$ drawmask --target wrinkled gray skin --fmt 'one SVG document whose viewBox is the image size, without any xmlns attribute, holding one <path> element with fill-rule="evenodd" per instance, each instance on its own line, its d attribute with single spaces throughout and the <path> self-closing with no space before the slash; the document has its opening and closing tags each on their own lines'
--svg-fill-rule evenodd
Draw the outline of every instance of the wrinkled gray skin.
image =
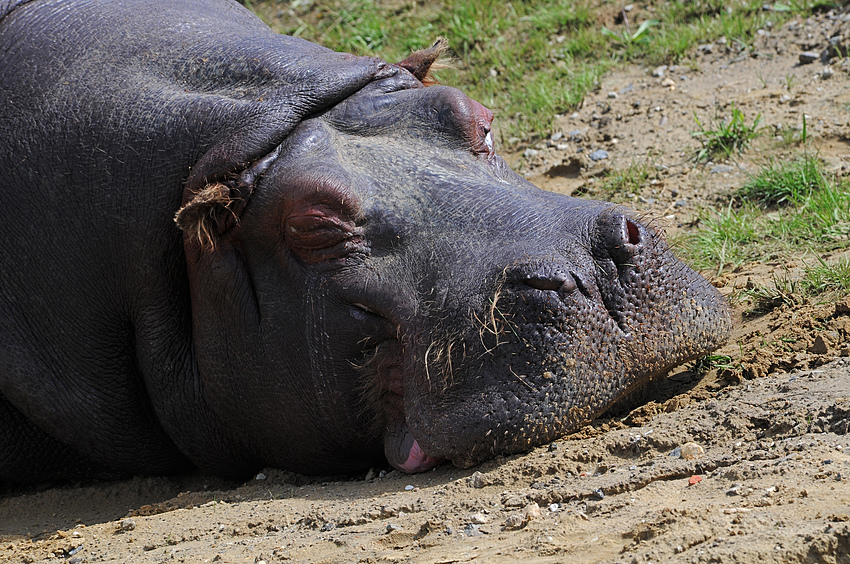
<svg viewBox="0 0 850 564">
<path fill-rule="evenodd" d="M 4 234 L 0 254 L 0 479 L 24 481 L 109 470 L 162 474 L 195 465 L 225 475 L 241 475 L 269 465 L 312 474 L 348 471 L 388 461 L 405 472 L 424 471 L 445 459 L 467 467 L 500 453 L 521 452 L 578 428 L 645 379 L 714 349 L 727 338 L 731 322 L 724 300 L 705 280 L 674 258 L 658 233 L 612 205 L 542 192 L 512 172 L 491 148 L 489 111 L 450 87 L 422 87 L 420 71 L 328 51 L 300 40 L 276 35 L 242 7 L 223 1 L 35 1 L 0 4 L 0 161 Z"/>
</svg>

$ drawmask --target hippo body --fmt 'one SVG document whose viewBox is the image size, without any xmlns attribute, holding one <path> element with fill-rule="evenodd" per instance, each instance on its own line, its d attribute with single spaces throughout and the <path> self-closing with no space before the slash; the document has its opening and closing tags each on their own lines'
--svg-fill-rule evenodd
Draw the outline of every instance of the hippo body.
<svg viewBox="0 0 850 564">
<path fill-rule="evenodd" d="M 158 474 L 196 467 L 235 477 L 268 465 L 306 473 L 346 472 L 387 461 L 404 472 L 424 471 L 447 459 L 461 467 L 551 441 L 588 421 L 640 382 L 720 346 L 731 329 L 726 303 L 713 287 L 670 254 L 660 234 L 616 206 L 543 192 L 513 173 L 492 149 L 490 111 L 450 87 L 423 85 L 434 53 L 417 54 L 397 65 L 330 51 L 305 41 L 275 34 L 251 13 L 230 1 L 21 0 L 0 4 L 0 148 L 3 243 L 0 247 L 0 480 L 27 481 L 111 471 Z"/>
</svg>

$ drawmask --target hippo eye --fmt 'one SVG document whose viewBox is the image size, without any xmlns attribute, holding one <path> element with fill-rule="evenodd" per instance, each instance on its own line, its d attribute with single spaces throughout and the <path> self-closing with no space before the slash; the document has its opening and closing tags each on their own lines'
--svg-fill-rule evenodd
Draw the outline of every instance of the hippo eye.
<svg viewBox="0 0 850 564">
<path fill-rule="evenodd" d="M 346 220 L 334 215 L 328 215 L 318 212 L 301 215 L 291 216 L 285 221 L 284 235 L 288 246 L 306 262 L 314 263 L 339 258 L 358 250 L 363 250 L 364 242 L 361 229 L 355 226 L 354 221 Z"/>
</svg>

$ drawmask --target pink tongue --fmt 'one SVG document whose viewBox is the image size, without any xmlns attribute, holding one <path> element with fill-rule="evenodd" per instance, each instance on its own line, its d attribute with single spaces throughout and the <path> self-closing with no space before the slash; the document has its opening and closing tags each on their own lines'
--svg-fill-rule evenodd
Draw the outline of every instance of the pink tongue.
<svg viewBox="0 0 850 564">
<path fill-rule="evenodd" d="M 385 454 L 390 464 L 401 472 L 410 473 L 424 472 L 433 468 L 442 462 L 444 458 L 430 456 L 424 452 L 407 427 L 402 422 L 395 427 L 388 429 L 384 438 Z"/>
<path fill-rule="evenodd" d="M 441 458 L 431 457 L 424 453 L 414 438 L 407 460 L 397 467 L 400 470 L 407 473 L 417 473 L 426 471 L 431 469 L 443 461 Z"/>
</svg>

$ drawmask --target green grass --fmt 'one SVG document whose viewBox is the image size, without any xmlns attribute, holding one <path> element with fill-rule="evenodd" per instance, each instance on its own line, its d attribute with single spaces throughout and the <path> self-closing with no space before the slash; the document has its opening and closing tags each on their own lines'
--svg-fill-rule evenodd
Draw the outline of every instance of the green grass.
<svg viewBox="0 0 850 564">
<path fill-rule="evenodd" d="M 844 258 L 832 263 L 828 263 L 819 257 L 818 264 L 813 266 L 807 266 L 801 284 L 804 290 L 811 295 L 845 295 L 850 294 L 850 259 Z"/>
<path fill-rule="evenodd" d="M 732 357 L 724 355 L 707 355 L 696 360 L 690 367 L 691 371 L 697 374 L 703 374 L 715 369 L 720 370 L 733 370 L 738 368 Z"/>
<path fill-rule="evenodd" d="M 597 189 L 599 197 L 609 200 L 631 194 L 637 194 L 649 179 L 650 173 L 650 166 L 645 162 L 633 161 L 626 169 L 613 171 L 602 180 Z"/>
<path fill-rule="evenodd" d="M 601 75 L 613 65 L 629 60 L 644 65 L 671 64 L 687 58 L 697 44 L 713 41 L 722 36 L 745 52 L 756 32 L 769 18 L 775 27 L 794 15 L 808 15 L 816 4 L 809 2 L 792 2 L 786 12 L 762 11 L 762 1 L 747 0 L 724 4 L 715 0 L 685 0 L 656 3 L 616 25 L 600 21 L 600 12 L 611 13 L 608 5 L 579 0 L 529 0 L 517 3 L 500 0 L 446 0 L 423 3 L 410 0 L 386 2 L 375 0 L 330 0 L 323 2 L 282 2 L 278 0 L 253 0 L 247 4 L 277 31 L 317 42 L 335 50 L 379 56 L 393 63 L 402 59 L 411 51 L 429 46 L 437 36 L 446 36 L 456 61 L 454 70 L 443 71 L 438 78 L 445 84 L 456 86 L 495 111 L 502 144 L 514 138 L 518 140 L 539 139 L 550 135 L 554 116 L 580 108 L 586 94 L 598 86 Z"/>
<path fill-rule="evenodd" d="M 786 271 L 779 275 L 773 274 L 771 285 L 759 285 L 743 290 L 735 298 L 738 303 L 745 303 L 749 305 L 748 313 L 753 314 L 764 313 L 784 304 L 791 306 L 814 300 L 824 303 L 850 295 L 850 258 L 841 258 L 833 262 L 828 262 L 818 257 L 816 265 L 805 265 L 801 274 L 797 277 Z"/>
<path fill-rule="evenodd" d="M 828 193 L 830 180 L 824 172 L 819 162 L 813 158 L 802 157 L 790 163 L 782 163 L 772 159 L 769 164 L 758 176 L 751 179 L 741 188 L 737 192 L 738 197 L 766 207 L 791 206 L 798 206 L 813 198 L 817 198 L 817 194 Z"/>
<path fill-rule="evenodd" d="M 728 158 L 734 153 L 742 153 L 749 145 L 750 141 L 759 135 L 758 126 L 762 116 L 758 114 L 751 124 L 747 125 L 743 113 L 732 104 L 730 116 L 719 119 L 715 118 L 712 124 L 703 125 L 694 113 L 694 118 L 700 130 L 692 133 L 701 143 L 702 147 L 697 155 L 697 161 L 720 158 Z"/>
<path fill-rule="evenodd" d="M 771 163 L 733 194 L 725 208 L 716 211 L 702 210 L 698 218 L 702 228 L 685 239 L 682 252 L 698 269 L 714 268 L 718 274 L 727 268 L 735 268 L 749 261 L 766 260 L 811 249 L 817 256 L 830 250 L 847 246 L 846 238 L 850 232 L 850 183 L 826 172 L 817 157 L 805 153 L 797 159 L 784 164 Z"/>
</svg>

